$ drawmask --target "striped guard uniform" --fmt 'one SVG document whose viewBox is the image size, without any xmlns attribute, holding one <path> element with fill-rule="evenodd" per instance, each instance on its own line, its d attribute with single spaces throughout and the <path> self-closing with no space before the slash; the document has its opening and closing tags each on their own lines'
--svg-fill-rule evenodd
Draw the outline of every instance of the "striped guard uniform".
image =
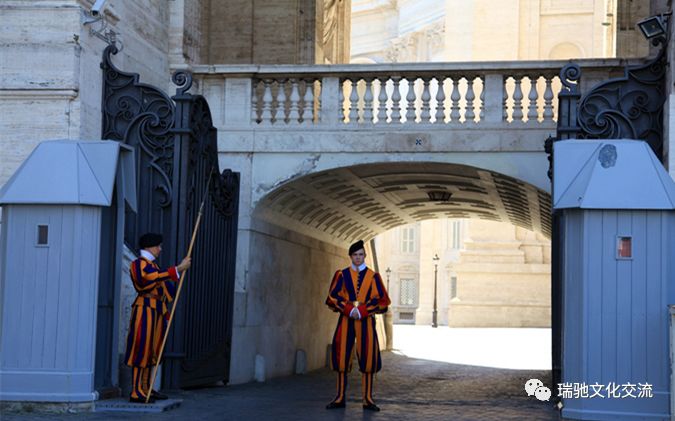
<svg viewBox="0 0 675 421">
<path fill-rule="evenodd" d="M 180 278 L 176 268 L 172 267 L 167 270 L 160 269 L 155 263 L 144 256 L 130 263 L 130 275 L 138 296 L 132 306 L 132 310 L 126 348 L 125 361 L 127 365 L 133 367 L 133 378 L 132 397 L 137 398 L 146 396 L 144 392 L 149 389 L 149 374 L 150 368 L 158 363 L 157 359 L 169 315 L 167 303 L 173 301 L 177 288 L 176 281 Z"/>
<path fill-rule="evenodd" d="M 351 371 L 352 352 L 356 341 L 356 350 L 360 371 L 364 373 L 374 373 L 381 370 L 381 361 L 374 314 L 385 313 L 390 305 L 390 300 L 380 275 L 367 267 L 359 272 L 351 266 L 335 273 L 330 288 L 326 303 L 330 308 L 340 314 L 333 338 L 331 350 L 331 365 L 333 370 L 340 372 L 347 372 Z M 360 320 L 356 320 L 349 317 L 356 300 L 360 303 L 357 308 L 361 316 Z"/>
</svg>

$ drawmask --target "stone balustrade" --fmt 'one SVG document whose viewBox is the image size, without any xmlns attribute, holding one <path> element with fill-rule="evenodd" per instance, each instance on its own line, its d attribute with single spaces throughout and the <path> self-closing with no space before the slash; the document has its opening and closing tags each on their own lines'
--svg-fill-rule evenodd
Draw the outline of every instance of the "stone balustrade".
<svg viewBox="0 0 675 421">
<path fill-rule="evenodd" d="M 201 91 L 210 97 L 206 92 L 215 89 L 225 81 L 225 91 L 222 95 L 227 112 L 225 124 L 238 126 L 277 127 L 304 127 L 346 126 L 362 128 L 407 127 L 461 127 L 465 129 L 499 125 L 525 127 L 554 127 L 557 120 L 557 94 L 562 86 L 557 73 L 567 63 L 560 61 L 527 61 L 523 62 L 431 63 L 414 63 L 374 65 L 298 66 L 289 65 L 249 66 L 233 65 L 197 66 L 193 69 L 197 79 L 202 81 Z M 601 80 L 621 74 L 623 64 L 618 60 L 580 60 L 580 64 L 589 81 Z"/>
</svg>

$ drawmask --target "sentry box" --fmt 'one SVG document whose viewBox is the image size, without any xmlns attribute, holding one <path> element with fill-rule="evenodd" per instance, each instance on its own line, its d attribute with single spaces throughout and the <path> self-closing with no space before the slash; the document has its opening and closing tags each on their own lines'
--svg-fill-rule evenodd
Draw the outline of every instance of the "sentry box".
<svg viewBox="0 0 675 421">
<path fill-rule="evenodd" d="M 133 150 L 115 141 L 81 141 L 59 140 L 41 142 L 0 191 L 3 218 L 0 234 L 0 401 L 91 402 L 99 396 L 95 390 L 113 386 L 117 378 L 117 360 L 112 358 L 116 343 L 118 294 L 114 286 L 120 275 L 125 206 L 132 210 L 136 209 L 136 194 Z"/>
<path fill-rule="evenodd" d="M 553 207 L 560 216 L 562 225 L 562 342 L 562 416 L 571 419 L 615 420 L 630 419 L 667 419 L 672 410 L 670 406 L 671 383 L 670 378 L 669 304 L 675 304 L 675 184 L 646 142 L 632 140 L 566 140 L 554 142 Z"/>
</svg>

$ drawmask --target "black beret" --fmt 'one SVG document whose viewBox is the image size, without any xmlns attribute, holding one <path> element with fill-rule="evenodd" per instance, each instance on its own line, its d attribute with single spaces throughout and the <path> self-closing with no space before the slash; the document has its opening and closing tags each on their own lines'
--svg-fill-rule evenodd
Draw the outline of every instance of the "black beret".
<svg viewBox="0 0 675 421">
<path fill-rule="evenodd" d="M 141 236 L 139 240 L 139 248 L 143 249 L 160 245 L 163 240 L 162 234 L 150 233 L 146 233 Z"/>
<path fill-rule="evenodd" d="M 361 240 L 360 240 L 356 242 L 349 247 L 349 254 L 350 256 L 354 253 L 359 250 L 364 249 L 364 242 Z"/>
</svg>

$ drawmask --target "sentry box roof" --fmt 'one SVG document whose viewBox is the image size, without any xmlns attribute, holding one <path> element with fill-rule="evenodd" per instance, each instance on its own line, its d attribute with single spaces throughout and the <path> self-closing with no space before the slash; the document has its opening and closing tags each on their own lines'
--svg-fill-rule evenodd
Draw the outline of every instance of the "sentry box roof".
<svg viewBox="0 0 675 421">
<path fill-rule="evenodd" d="M 636 140 L 585 140 L 571 139 L 554 142 L 554 162 L 553 205 L 555 209 L 572 208 L 597 209 L 675 209 L 675 184 L 647 143 Z"/>
<path fill-rule="evenodd" d="M 41 142 L 0 190 L 0 205 L 13 204 L 70 204 L 108 206 L 112 203 L 115 180 L 119 162 L 120 174 L 125 194 L 124 199 L 135 212 L 136 199 L 133 149 L 118 142 L 101 140 L 93 141 L 61 140 Z"/>
</svg>

